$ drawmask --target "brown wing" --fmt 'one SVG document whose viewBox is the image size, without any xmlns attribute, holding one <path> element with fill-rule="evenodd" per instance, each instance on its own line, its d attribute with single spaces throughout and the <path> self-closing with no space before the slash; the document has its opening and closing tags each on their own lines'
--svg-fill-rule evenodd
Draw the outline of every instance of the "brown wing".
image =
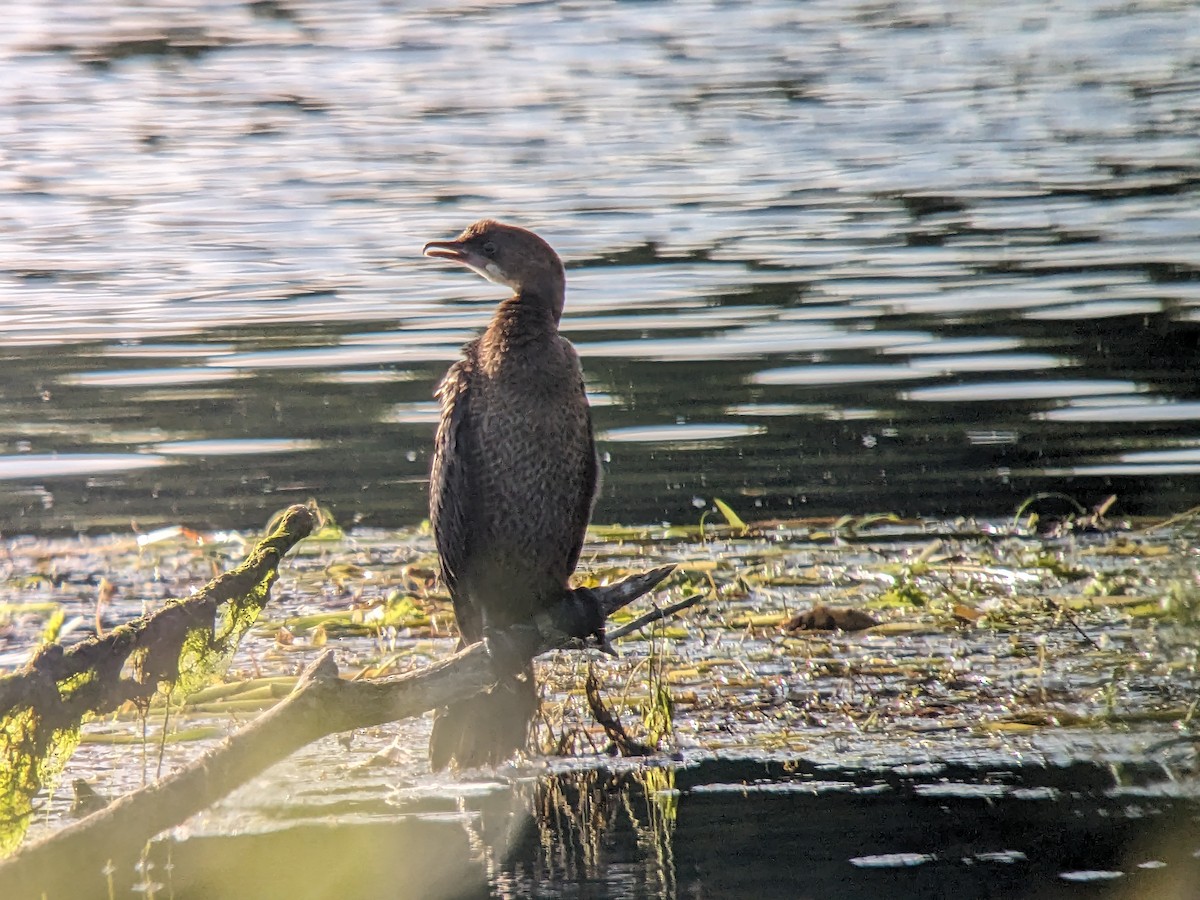
<svg viewBox="0 0 1200 900">
<path fill-rule="evenodd" d="M 579 380 L 579 389 L 586 412 L 588 445 L 591 451 L 587 459 L 580 485 L 580 494 L 574 512 L 574 533 L 576 537 L 571 551 L 569 571 L 573 571 L 577 565 L 596 498 L 599 491 L 599 463 L 595 447 L 593 426 L 590 409 L 586 400 L 586 389 L 582 376 Z"/>
<path fill-rule="evenodd" d="M 482 637 L 481 613 L 458 588 L 458 579 L 470 556 L 474 539 L 471 526 L 479 520 L 472 505 L 477 495 L 471 476 L 470 459 L 475 455 L 471 444 L 475 431 L 468 424 L 470 383 L 477 341 L 464 346 L 463 359 L 452 366 L 435 392 L 442 405 L 442 415 L 436 435 L 430 483 L 430 517 L 439 556 L 442 578 L 452 597 L 459 630 L 465 643 L 473 643 Z"/>
</svg>

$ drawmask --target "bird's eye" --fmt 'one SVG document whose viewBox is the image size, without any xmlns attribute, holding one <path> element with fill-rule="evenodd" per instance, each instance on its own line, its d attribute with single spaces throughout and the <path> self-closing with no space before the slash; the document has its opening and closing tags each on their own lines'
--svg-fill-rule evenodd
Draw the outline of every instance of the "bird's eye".
<svg viewBox="0 0 1200 900">
<path fill-rule="evenodd" d="M 485 254 L 490 257 L 494 256 L 496 252 L 496 246 L 494 242 L 488 241 L 483 244 L 482 249 Z"/>
</svg>

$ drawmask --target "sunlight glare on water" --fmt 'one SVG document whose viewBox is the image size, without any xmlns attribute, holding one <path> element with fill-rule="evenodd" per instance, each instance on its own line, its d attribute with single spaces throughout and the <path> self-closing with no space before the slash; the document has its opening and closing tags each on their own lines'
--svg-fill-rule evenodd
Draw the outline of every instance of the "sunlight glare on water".
<svg viewBox="0 0 1200 900">
<path fill-rule="evenodd" d="M 424 519 L 435 384 L 503 292 L 419 250 L 487 214 L 540 231 L 565 258 L 570 289 L 562 328 L 582 354 L 606 465 L 599 521 L 690 521 L 697 495 L 776 515 L 855 513 L 861 504 L 905 514 L 1006 514 L 1036 490 L 1068 491 L 1086 505 L 1116 492 L 1123 512 L 1170 512 L 1200 501 L 1200 480 L 1181 463 L 1113 465 L 1127 450 L 1168 455 L 1199 440 L 1195 364 L 1200 338 L 1200 88 L 1195 79 L 1194 10 L 1171 4 L 954 6 L 933 4 L 753 3 L 415 5 L 300 0 L 67 4 L 24 0 L 9 5 L 0 44 L 5 163 L 0 169 L 0 452 L 9 531 L 73 528 L 120 519 L 253 527 L 280 506 L 315 494 L 344 516 L 381 525 Z M 182 435 L 205 452 L 172 457 L 169 481 L 159 477 L 155 434 Z"/>
</svg>

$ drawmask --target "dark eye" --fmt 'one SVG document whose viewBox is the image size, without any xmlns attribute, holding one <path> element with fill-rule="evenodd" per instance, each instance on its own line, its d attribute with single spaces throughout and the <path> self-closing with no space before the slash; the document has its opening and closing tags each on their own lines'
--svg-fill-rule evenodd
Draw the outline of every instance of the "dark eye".
<svg viewBox="0 0 1200 900">
<path fill-rule="evenodd" d="M 492 258 L 496 252 L 496 246 L 494 242 L 488 241 L 483 244 L 482 249 L 485 255 Z"/>
</svg>

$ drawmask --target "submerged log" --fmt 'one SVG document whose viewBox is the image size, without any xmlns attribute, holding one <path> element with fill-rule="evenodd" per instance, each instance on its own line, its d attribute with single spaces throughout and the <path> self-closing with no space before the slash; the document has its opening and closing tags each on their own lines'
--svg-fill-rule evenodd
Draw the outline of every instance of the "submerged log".
<svg viewBox="0 0 1200 900">
<path fill-rule="evenodd" d="M 213 750 L 159 782 L 132 793 L 81 820 L 24 847 L 0 865 L 0 897 L 40 896 L 51 900 L 80 894 L 80 880 L 97 876 L 109 861 L 130 856 L 161 831 L 180 823 L 298 749 L 326 735 L 407 718 L 478 693 L 496 684 L 493 657 L 484 643 L 477 643 L 438 663 L 413 672 L 372 682 L 353 682 L 340 679 L 332 652 L 327 652 L 308 667 L 290 696 Z M 555 608 L 531 625 L 496 637 L 502 642 L 512 641 L 534 655 L 573 645 L 592 637 L 611 614 L 655 588 L 675 567 L 663 566 L 612 585 L 572 591 Z"/>
</svg>

